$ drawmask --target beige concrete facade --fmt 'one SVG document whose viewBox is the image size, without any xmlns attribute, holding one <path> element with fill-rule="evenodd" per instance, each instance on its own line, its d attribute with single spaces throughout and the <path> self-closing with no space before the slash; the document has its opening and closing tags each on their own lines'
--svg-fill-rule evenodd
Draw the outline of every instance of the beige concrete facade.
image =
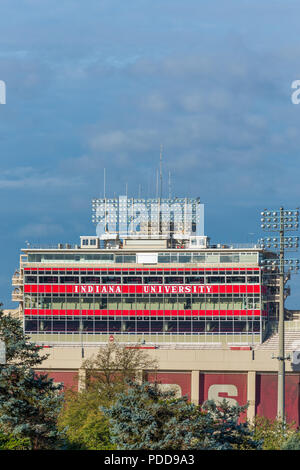
<svg viewBox="0 0 300 470">
<path fill-rule="evenodd" d="M 199 404 L 200 389 L 200 375 L 209 373 L 232 374 L 246 374 L 248 410 L 247 411 L 247 417 L 250 422 L 254 419 L 256 412 L 256 378 L 258 373 L 276 374 L 278 369 L 278 360 L 271 358 L 275 355 L 275 351 L 254 349 L 252 350 L 233 350 L 225 349 L 167 349 L 161 350 L 159 349 L 147 350 L 150 357 L 157 360 L 158 364 L 158 372 L 165 374 L 175 373 L 180 374 L 187 374 L 190 378 L 190 394 L 191 402 L 195 404 Z M 82 365 L 83 361 L 97 353 L 98 347 L 88 346 L 84 347 L 84 357 L 82 357 L 82 351 L 81 347 L 75 346 L 71 347 L 66 346 L 62 347 L 53 347 L 43 351 L 49 353 L 49 356 L 38 369 L 59 372 L 73 371 L 78 373 L 78 391 L 84 390 L 86 381 L 86 373 Z M 291 361 L 286 361 L 286 373 L 294 373 Z"/>
<path fill-rule="evenodd" d="M 276 351 L 253 349 L 255 350 L 232 350 L 228 349 L 159 349 L 147 350 L 150 357 L 157 360 L 159 365 L 159 370 L 170 371 L 223 371 L 246 372 L 250 371 L 271 372 L 276 372 L 278 368 L 278 361 L 272 358 L 272 353 L 276 354 Z M 46 350 L 49 356 L 39 368 L 42 369 L 49 369 L 76 370 L 80 369 L 84 360 L 97 353 L 99 347 L 88 346 L 84 348 L 84 358 L 82 358 L 81 347 L 75 346 L 66 346 L 62 347 L 53 347 Z M 291 361 L 286 361 L 286 372 L 293 372 Z"/>
</svg>

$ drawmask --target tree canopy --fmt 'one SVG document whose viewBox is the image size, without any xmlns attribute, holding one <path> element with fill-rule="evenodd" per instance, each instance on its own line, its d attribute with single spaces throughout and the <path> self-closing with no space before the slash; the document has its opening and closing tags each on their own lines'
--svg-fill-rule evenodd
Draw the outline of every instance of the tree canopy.
<svg viewBox="0 0 300 470">
<path fill-rule="evenodd" d="M 112 430 L 112 441 L 116 444 L 118 449 L 131 450 L 145 449 L 150 450 L 191 450 L 195 449 L 207 450 L 256 449 L 260 448 L 260 442 L 253 440 L 253 434 L 246 423 L 238 423 L 238 419 L 241 413 L 245 411 L 245 407 L 231 407 L 224 401 L 219 407 L 213 402 L 207 402 L 202 408 L 188 402 L 186 397 L 174 398 L 174 392 L 163 392 L 157 384 L 129 382 L 127 390 L 121 393 L 115 403 L 110 407 L 103 407 L 104 414 L 110 419 Z"/>
<path fill-rule="evenodd" d="M 156 370 L 157 366 L 157 361 L 150 358 L 148 354 L 139 348 L 139 346 L 130 346 L 122 345 L 115 341 L 100 347 L 96 355 L 84 361 L 82 367 L 86 370 L 87 376 L 87 388 L 96 387 L 99 392 L 105 400 L 113 401 L 117 393 L 122 392 L 126 387 L 127 380 L 142 379 L 144 371 Z"/>
<path fill-rule="evenodd" d="M 101 410 L 101 406 L 112 406 L 119 394 L 128 388 L 127 379 L 140 380 L 142 376 L 142 371 L 155 369 L 157 365 L 156 361 L 149 358 L 148 354 L 137 347 L 132 349 L 114 342 L 100 347 L 96 355 L 85 361 L 82 366 L 86 371 L 87 378 L 86 388 L 78 392 L 69 390 L 65 395 L 65 404 L 59 418 L 59 428 L 65 432 L 70 447 L 76 449 L 104 450 L 117 448 L 111 440 L 109 420 Z"/>
<path fill-rule="evenodd" d="M 58 420 L 58 426 L 61 431 L 65 433 L 66 439 L 66 444 L 68 449 L 81 450 L 108 450 L 116 448 L 111 441 L 109 421 L 100 409 L 104 402 L 103 398 L 95 388 L 79 392 L 69 389 L 65 394 L 65 404 Z"/>
<path fill-rule="evenodd" d="M 6 346 L 6 363 L 0 367 L 0 428 L 3 433 L 19 439 L 29 439 L 31 448 L 36 449 L 44 449 L 51 448 L 59 441 L 60 435 L 57 429 L 57 417 L 63 403 L 62 385 L 55 385 L 52 379 L 47 378 L 47 374 L 37 374 L 33 368 L 41 364 L 47 356 L 41 353 L 40 348 L 30 341 L 28 337 L 24 335 L 20 321 L 0 311 L 0 339 L 4 341 Z"/>
<path fill-rule="evenodd" d="M 295 423 L 287 423 L 277 419 L 272 420 L 267 418 L 263 416 L 256 416 L 254 422 L 251 427 L 254 433 L 255 438 L 263 442 L 262 449 L 265 450 L 276 450 L 285 449 L 287 445 L 287 450 L 291 446 L 295 446 L 299 445 L 299 433 L 296 428 Z"/>
</svg>

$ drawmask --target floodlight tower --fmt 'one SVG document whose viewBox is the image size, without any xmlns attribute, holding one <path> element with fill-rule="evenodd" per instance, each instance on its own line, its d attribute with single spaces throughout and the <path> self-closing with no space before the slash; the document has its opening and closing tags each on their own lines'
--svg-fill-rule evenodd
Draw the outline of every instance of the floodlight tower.
<svg viewBox="0 0 300 470">
<path fill-rule="evenodd" d="M 278 334 L 279 338 L 278 357 L 278 388 L 277 415 L 278 419 L 285 421 L 285 360 L 287 359 L 285 356 L 284 331 L 284 276 L 285 272 L 297 272 L 299 268 L 299 260 L 293 259 L 285 260 L 284 257 L 285 250 L 292 251 L 297 251 L 299 244 L 299 237 L 285 237 L 285 232 L 293 231 L 297 231 L 299 226 L 299 210 L 286 210 L 282 207 L 278 210 L 272 211 L 265 209 L 261 214 L 261 227 L 264 231 L 279 232 L 279 237 L 272 238 L 270 237 L 260 240 L 260 246 L 263 248 L 271 248 L 275 251 L 279 252 L 279 258 L 264 261 L 264 274 L 270 269 L 278 270 L 280 282 L 279 287 L 279 311 Z"/>
</svg>

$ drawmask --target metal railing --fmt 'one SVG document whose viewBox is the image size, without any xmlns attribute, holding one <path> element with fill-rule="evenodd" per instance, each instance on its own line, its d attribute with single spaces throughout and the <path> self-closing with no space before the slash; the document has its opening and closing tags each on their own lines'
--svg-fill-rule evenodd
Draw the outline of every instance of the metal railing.
<svg viewBox="0 0 300 470">
<path fill-rule="evenodd" d="M 62 250 L 69 249 L 80 249 L 80 245 L 79 244 L 69 243 L 63 243 L 49 244 L 31 243 L 27 243 L 25 249 L 57 249 L 55 250 L 64 249 Z"/>
<path fill-rule="evenodd" d="M 159 347 L 170 344 L 174 346 L 187 344 L 188 346 L 197 344 L 202 345 L 230 345 L 234 344 L 251 345 L 260 343 L 260 332 L 238 333 L 196 333 L 192 335 L 188 333 L 183 333 L 171 335 L 139 333 L 132 332 L 132 334 L 124 333 L 117 334 L 116 332 L 108 333 L 99 333 L 81 334 L 74 332 L 33 332 L 28 331 L 25 333 L 31 335 L 31 339 L 37 342 L 44 342 L 48 344 L 54 344 L 59 346 L 61 344 L 74 344 L 78 345 L 85 344 L 107 344 L 108 338 L 113 335 L 115 340 L 122 344 L 125 343 L 132 345 L 136 343 L 149 346 L 154 345 Z M 133 338 L 134 335 L 138 338 Z"/>
</svg>

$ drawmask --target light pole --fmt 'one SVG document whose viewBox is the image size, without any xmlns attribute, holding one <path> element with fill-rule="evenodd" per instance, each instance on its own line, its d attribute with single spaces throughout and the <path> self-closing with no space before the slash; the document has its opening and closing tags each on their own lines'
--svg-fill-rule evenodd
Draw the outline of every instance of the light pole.
<svg viewBox="0 0 300 470">
<path fill-rule="evenodd" d="M 279 342 L 278 349 L 278 389 L 277 412 L 277 418 L 285 422 L 285 360 L 287 359 L 285 356 L 284 330 L 284 276 L 286 272 L 297 272 L 299 268 L 299 260 L 292 259 L 288 260 L 284 259 L 285 250 L 292 251 L 297 250 L 299 243 L 299 237 L 284 237 L 286 231 L 297 231 L 299 226 L 299 213 L 298 209 L 294 210 L 285 210 L 282 206 L 279 210 L 271 211 L 265 209 L 261 214 L 261 227 L 264 231 L 279 232 L 279 237 L 274 238 L 270 237 L 261 240 L 260 243 L 261 248 L 271 248 L 280 255 L 275 258 L 263 260 L 264 272 L 266 275 L 270 270 L 279 274 L 279 308 L 278 331 Z"/>
</svg>

